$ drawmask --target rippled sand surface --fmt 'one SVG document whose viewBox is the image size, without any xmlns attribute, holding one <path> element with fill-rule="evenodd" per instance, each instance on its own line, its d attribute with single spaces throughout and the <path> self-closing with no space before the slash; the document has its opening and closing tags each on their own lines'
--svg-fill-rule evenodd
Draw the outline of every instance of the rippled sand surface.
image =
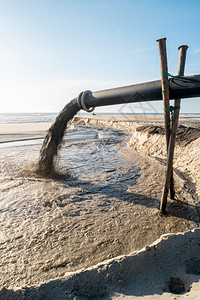
<svg viewBox="0 0 200 300">
<path fill-rule="evenodd" d="M 159 163 L 146 156 L 139 154 L 127 146 L 129 133 L 115 129 L 81 126 L 69 128 L 65 138 L 65 142 L 60 150 L 57 162 L 57 174 L 52 178 L 43 178 L 35 175 L 34 170 L 38 158 L 42 140 L 19 142 L 8 144 L 1 144 L 0 177 L 0 244 L 1 258 L 0 269 L 1 287 L 14 288 L 46 282 L 55 278 L 65 276 L 66 272 L 72 271 L 91 266 L 97 263 L 122 254 L 127 254 L 134 250 L 138 250 L 159 238 L 164 233 L 185 231 L 197 227 L 199 217 L 192 195 L 183 188 L 185 182 L 175 174 L 178 201 L 170 201 L 168 207 L 168 215 L 162 216 L 158 210 L 163 185 L 164 167 Z"/>
</svg>

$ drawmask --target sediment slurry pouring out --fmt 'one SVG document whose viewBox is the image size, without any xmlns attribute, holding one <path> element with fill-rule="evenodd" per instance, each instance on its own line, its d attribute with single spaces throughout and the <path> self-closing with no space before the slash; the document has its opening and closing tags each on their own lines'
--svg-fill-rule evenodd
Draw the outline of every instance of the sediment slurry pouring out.
<svg viewBox="0 0 200 300">
<path fill-rule="evenodd" d="M 68 122 L 78 113 L 80 109 L 78 105 L 77 99 L 75 98 L 68 103 L 59 114 L 56 119 L 47 132 L 40 151 L 40 156 L 37 168 L 37 173 L 44 176 L 48 176 L 52 174 L 54 170 L 54 159 L 55 155 L 57 155 L 59 147 L 60 147 L 67 125 Z"/>
</svg>

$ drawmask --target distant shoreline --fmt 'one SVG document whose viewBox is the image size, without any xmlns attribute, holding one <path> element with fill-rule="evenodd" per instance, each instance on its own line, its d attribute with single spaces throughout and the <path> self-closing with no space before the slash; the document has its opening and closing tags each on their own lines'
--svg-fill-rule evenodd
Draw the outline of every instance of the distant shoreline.
<svg viewBox="0 0 200 300">
<path fill-rule="evenodd" d="M 51 122 L 52 123 L 56 118 L 58 114 L 59 113 L 0 113 L 0 124 L 8 124 L 29 123 L 47 123 Z M 102 118 L 106 116 L 109 117 L 117 117 L 122 118 L 141 117 L 145 118 L 150 117 L 159 117 L 163 116 L 163 113 L 100 113 L 98 112 L 93 114 L 89 113 L 89 114 L 83 111 L 80 111 L 77 115 L 77 116 L 84 117 L 89 117 L 89 118 L 97 116 L 98 117 L 102 117 Z M 200 118 L 200 113 L 180 113 L 180 117 L 191 118 Z"/>
<path fill-rule="evenodd" d="M 44 138 L 46 132 L 49 128 L 54 120 L 50 122 L 20 122 L 6 123 L 0 124 L 0 143 L 3 143 L 15 141 L 21 141 L 35 139 L 39 139 Z M 163 125 L 164 123 L 164 118 L 162 114 L 152 115 L 135 115 L 131 114 L 127 115 L 117 114 L 101 114 L 103 115 L 81 114 L 83 115 L 78 114 L 75 118 L 79 118 L 99 120 L 103 120 L 119 122 L 124 121 L 122 122 L 145 123 L 157 123 Z M 200 127 L 200 114 L 198 115 L 180 115 L 180 124 L 185 124 L 189 126 L 196 126 Z"/>
</svg>

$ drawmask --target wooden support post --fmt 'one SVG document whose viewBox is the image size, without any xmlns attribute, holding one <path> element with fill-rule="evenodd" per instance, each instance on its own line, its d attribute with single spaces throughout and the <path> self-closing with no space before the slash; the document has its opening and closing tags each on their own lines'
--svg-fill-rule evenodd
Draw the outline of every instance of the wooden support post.
<svg viewBox="0 0 200 300">
<path fill-rule="evenodd" d="M 161 80 L 162 90 L 163 102 L 164 114 L 165 126 L 166 144 L 166 148 L 168 154 L 168 149 L 171 129 L 170 128 L 170 113 L 169 109 L 170 105 L 169 98 L 169 89 L 168 70 L 167 58 L 166 43 L 166 38 L 162 38 L 157 40 L 159 48 L 160 63 L 161 73 Z M 170 178 L 170 193 L 171 199 L 174 199 L 175 193 L 174 187 L 173 170 L 172 171 Z"/>
<path fill-rule="evenodd" d="M 169 98 L 169 85 L 168 76 L 165 74 L 168 74 L 167 56 L 166 47 L 166 38 L 162 38 L 157 40 L 159 48 L 160 61 L 161 77 L 161 81 L 163 98 L 164 116 L 165 123 L 166 143 L 166 148 L 168 149 L 169 140 L 170 134 L 170 112 L 166 110 L 169 109 L 170 105 Z"/>
<path fill-rule="evenodd" d="M 160 205 L 160 211 L 165 213 L 166 209 L 167 199 L 170 182 L 171 175 L 173 171 L 173 160 L 175 144 L 176 136 L 178 125 L 180 107 L 181 99 L 175 99 L 174 106 L 174 112 L 172 122 L 172 128 L 169 143 L 168 149 L 167 166 L 166 173 L 165 184 L 164 188 Z M 178 74 L 179 76 L 184 75 L 185 62 L 186 58 L 186 54 L 188 47 L 189 46 L 183 45 L 178 48 L 179 50 L 179 59 Z"/>
</svg>

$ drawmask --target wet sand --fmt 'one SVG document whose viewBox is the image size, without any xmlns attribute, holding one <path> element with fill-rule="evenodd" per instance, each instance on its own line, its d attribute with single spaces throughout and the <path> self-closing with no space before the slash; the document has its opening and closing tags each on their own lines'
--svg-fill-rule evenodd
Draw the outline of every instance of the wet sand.
<svg viewBox="0 0 200 300">
<path fill-rule="evenodd" d="M 164 164 L 149 153 L 141 152 L 146 146 L 140 143 L 140 150 L 130 140 L 138 125 L 134 120 L 120 120 L 128 125 L 120 124 L 121 128 L 110 129 L 96 127 L 91 129 L 90 125 L 101 126 L 94 115 L 85 125 L 83 119 L 77 119 L 68 134 L 59 154 L 57 169 L 62 175 L 55 178 L 43 178 L 35 175 L 33 171 L 38 159 L 41 144 L 19 145 L 17 147 L 1 148 L 0 203 L 1 240 L 0 244 L 1 258 L 1 288 L 5 288 L 0 293 L 1 299 L 32 299 L 42 299 L 48 295 L 54 297 L 59 294 L 60 299 L 79 299 L 102 296 L 106 299 L 119 298 L 133 299 L 142 297 L 148 299 L 174 299 L 174 294 L 170 292 L 166 281 L 173 277 L 181 277 L 187 289 L 189 285 L 199 280 L 199 274 L 184 273 L 185 261 L 195 259 L 198 266 L 200 259 L 198 249 L 199 233 L 198 228 L 193 234 L 193 238 L 188 238 L 183 235 L 173 235 L 178 262 L 173 255 L 171 270 L 164 271 L 169 261 L 169 252 L 165 250 L 165 237 L 156 255 L 152 246 L 144 248 L 142 256 L 135 252 L 157 240 L 162 234 L 188 231 L 199 227 L 199 215 L 196 191 L 186 177 L 175 174 L 177 201 L 168 201 L 168 215 L 161 215 L 158 210 L 163 184 Z M 12 136 L 20 140 L 39 138 L 43 137 L 50 124 L 12 124 L 4 126 L 0 125 L 0 142 L 11 141 Z M 154 268 L 160 260 L 159 255 L 166 255 L 163 264 L 158 282 L 151 290 L 145 287 L 151 276 L 156 276 Z M 194 284 L 188 294 L 183 294 L 178 298 L 197 299 L 198 286 Z M 148 273 L 141 271 L 143 265 L 147 266 L 143 256 L 149 258 L 149 268 L 153 271 Z M 140 288 L 131 289 L 131 276 L 137 277 L 137 284 Z M 69 277 L 69 273 L 90 267 L 90 271 L 82 271 Z M 110 261 L 96 267 L 91 267 L 108 259 Z M 186 255 L 179 256 L 179 246 Z M 129 259 L 132 252 L 134 263 Z M 127 255 L 116 259 L 117 255 Z M 136 139 L 142 133 L 137 132 Z M 186 250 L 190 248 L 191 256 Z M 100 279 L 96 280 L 97 272 Z M 141 266 L 136 266 L 141 260 Z M 101 273 L 104 268 L 107 273 Z M 26 286 L 36 286 L 31 289 Z M 106 125 L 114 127 L 112 123 Z M 129 130 L 123 131 L 122 127 Z M 113 121 L 117 121 L 115 115 Z M 188 122 L 194 122 L 193 118 Z"/>
<path fill-rule="evenodd" d="M 50 127 L 51 123 L 45 122 L 47 123 L 18 123 L 4 124 L 0 124 L 0 143 L 7 142 L 18 141 L 34 139 L 44 138 L 45 134 L 49 127 Z"/>
</svg>

